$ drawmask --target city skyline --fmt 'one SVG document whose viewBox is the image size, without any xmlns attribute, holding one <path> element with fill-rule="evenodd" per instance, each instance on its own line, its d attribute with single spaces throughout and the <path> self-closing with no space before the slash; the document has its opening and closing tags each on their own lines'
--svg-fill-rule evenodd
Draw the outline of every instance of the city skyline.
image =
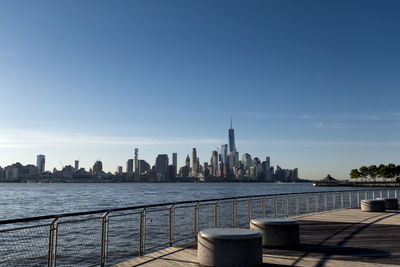
<svg viewBox="0 0 400 267">
<path fill-rule="evenodd" d="M 114 173 L 116 168 L 123 166 L 124 172 L 127 172 L 128 168 L 127 166 L 128 161 L 132 161 L 132 170 L 134 170 L 135 162 L 135 155 L 138 148 L 134 148 L 134 145 L 129 145 L 127 139 L 125 142 L 121 142 L 122 145 L 131 147 L 131 154 L 122 162 L 116 162 L 114 159 L 115 165 L 103 159 L 108 159 L 109 157 L 96 156 L 94 159 L 89 158 L 85 160 L 81 161 L 82 153 L 80 153 L 79 160 L 73 159 L 72 161 L 68 160 L 48 157 L 46 155 L 46 167 L 45 171 L 51 171 L 55 168 L 60 170 L 65 166 L 69 165 L 73 166 L 77 164 L 88 171 L 98 160 L 102 160 L 103 170 L 106 172 Z M 229 156 L 230 146 L 229 146 L 232 129 L 232 117 L 231 119 L 230 126 L 225 141 L 223 138 L 211 140 L 211 143 L 207 144 L 208 140 L 204 140 L 203 144 L 205 148 L 210 148 L 210 150 L 202 150 L 197 156 L 200 160 L 199 164 L 201 165 L 205 162 L 208 162 L 208 158 L 213 150 L 211 149 L 216 149 L 222 153 L 223 147 L 226 146 L 227 156 Z M 185 142 L 171 139 L 171 145 L 174 146 L 178 144 L 182 145 L 182 143 L 189 148 L 187 152 L 179 153 L 171 151 L 163 152 L 170 157 L 170 161 L 176 154 L 178 168 L 185 165 L 186 156 L 192 153 L 193 145 L 189 144 L 190 139 L 186 139 Z M 147 145 L 154 146 L 153 158 L 147 154 L 145 158 L 139 157 L 139 159 L 144 160 L 152 166 L 156 164 L 156 159 L 162 152 L 156 152 L 157 146 L 161 143 L 155 142 L 153 144 L 151 140 L 145 140 L 141 147 L 146 147 Z M 253 157 L 264 158 L 266 155 L 269 159 L 270 156 L 267 152 L 261 155 L 248 152 L 240 152 L 237 159 L 241 160 L 244 155 L 249 153 Z M 0 167 L 4 167 L 17 162 L 24 164 L 38 165 L 35 164 L 35 160 L 27 161 L 16 160 L 7 164 L 0 163 Z M 271 165 L 288 167 L 291 168 L 297 168 L 298 166 L 287 165 L 285 162 L 274 161 L 274 157 Z M 320 176 L 308 177 L 302 177 L 302 168 L 298 177 L 312 180 L 321 178 Z M 283 145 L 284 141 L 273 144 L 269 142 L 269 145 Z M 347 172 L 344 177 L 338 177 L 341 178 L 349 178 L 349 174 Z M 335 173 L 335 170 L 327 170 L 327 173 Z M 32 160 L 37 156 L 44 156 L 40 154 L 41 155 L 33 155 Z M 257 145 L 257 141 L 255 139 L 253 144 Z M 196 153 L 197 155 L 199 145 L 196 149 Z M 342 145 L 351 145 L 350 143 L 344 144 Z M 235 137 L 232 138 L 235 144 Z M 145 154 L 146 154 L 146 150 L 142 149 Z M 193 166 L 193 162 L 191 162 L 191 167 Z M 86 158 L 84 154 L 82 158 Z M 191 160 L 193 155 L 192 154 L 190 158 Z M 262 144 L 264 142 L 258 142 Z"/>
<path fill-rule="evenodd" d="M 218 150 L 212 150 L 210 161 L 205 160 L 198 157 L 196 148 L 192 148 L 192 158 L 187 154 L 185 161 L 185 165 L 179 167 L 177 161 L 177 152 L 172 153 L 172 160 L 170 165 L 170 157 L 166 154 L 158 154 L 153 165 L 149 164 L 145 159 L 139 159 L 139 149 L 135 147 L 133 157 L 127 160 L 125 172 L 122 165 L 118 165 L 114 173 L 103 169 L 103 163 L 99 157 L 89 169 L 79 167 L 79 160 L 74 160 L 74 167 L 71 165 L 63 165 L 60 160 L 60 170 L 54 167 L 52 171 L 46 171 L 45 164 L 46 156 L 41 154 L 37 156 L 37 161 L 36 166 L 29 164 L 25 166 L 19 162 L 13 164 L 0 169 L 0 181 L 3 182 L 199 182 L 237 181 L 246 182 L 299 182 L 299 176 L 298 168 L 290 169 L 283 168 L 277 164 L 275 168 L 271 166 L 270 157 L 266 156 L 264 161 L 262 157 L 251 157 L 249 153 L 244 153 L 240 161 L 239 152 L 235 145 L 235 137 L 231 117 L 230 127 L 228 130 L 228 137 L 230 153 L 227 153 L 228 144 L 221 144 L 221 154 Z"/>
<path fill-rule="evenodd" d="M 181 165 L 196 146 L 198 157 L 207 162 L 212 151 L 228 143 L 225 132 L 232 115 L 236 131 L 235 144 L 242 151 L 258 157 L 271 156 L 271 164 L 279 164 L 288 168 L 298 167 L 304 179 L 321 179 L 328 173 L 337 178 L 348 178 L 349 171 L 355 167 L 379 162 L 398 164 L 400 117 L 399 100 L 400 40 L 398 33 L 400 2 L 388 0 L 383 3 L 376 1 L 260 1 L 172 2 L 154 1 L 78 3 L 41 1 L 19 3 L 5 0 L 0 3 L 2 41 L 0 45 L 0 94 L 2 98 L 0 138 L 0 166 L 4 167 L 18 161 L 24 164 L 35 164 L 38 153 L 46 156 L 46 166 L 74 165 L 74 160 L 80 159 L 79 165 L 89 168 L 99 156 L 104 161 L 104 169 L 114 172 L 117 166 L 125 166 L 137 146 L 142 157 L 152 164 L 159 153 L 177 153 L 177 165 Z"/>
</svg>

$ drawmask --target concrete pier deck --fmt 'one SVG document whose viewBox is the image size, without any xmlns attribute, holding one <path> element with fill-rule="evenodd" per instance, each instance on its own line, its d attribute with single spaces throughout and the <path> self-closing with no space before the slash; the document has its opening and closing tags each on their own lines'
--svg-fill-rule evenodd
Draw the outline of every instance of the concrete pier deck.
<svg viewBox="0 0 400 267">
<path fill-rule="evenodd" d="M 282 249 L 263 249 L 263 266 L 332 266 L 336 267 L 343 266 L 400 266 L 400 212 L 387 212 L 383 213 L 367 212 L 362 212 L 358 209 L 346 209 L 297 217 L 300 222 L 300 234 L 301 246 L 297 249 L 286 250 Z M 115 265 L 118 267 L 143 266 L 147 267 L 154 266 L 197 266 L 197 252 L 195 244 L 182 247 L 172 247 L 140 257 Z"/>
</svg>

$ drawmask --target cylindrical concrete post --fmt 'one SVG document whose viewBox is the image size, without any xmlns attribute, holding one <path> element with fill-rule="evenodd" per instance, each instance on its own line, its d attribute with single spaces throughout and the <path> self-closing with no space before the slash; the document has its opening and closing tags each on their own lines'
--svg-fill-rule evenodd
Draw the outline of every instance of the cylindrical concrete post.
<svg viewBox="0 0 400 267">
<path fill-rule="evenodd" d="M 375 200 L 362 200 L 361 203 L 361 211 L 370 212 L 385 212 L 386 208 L 385 207 L 385 201 L 383 200 L 373 199 Z"/>
<path fill-rule="evenodd" d="M 230 266 L 234 267 L 247 266 L 257 266 L 262 264 L 262 238 L 260 232 L 248 229 L 232 228 L 211 228 L 200 231 L 198 235 L 198 262 L 200 266 Z"/>
<path fill-rule="evenodd" d="M 398 208 L 398 200 L 394 198 L 380 198 L 377 200 L 384 200 L 385 202 L 385 209 L 388 210 L 397 210 Z"/>
<path fill-rule="evenodd" d="M 299 231 L 299 224 L 297 220 L 281 219 L 251 219 L 250 229 L 256 230 L 261 232 L 263 242 L 263 246 L 270 247 L 294 247 L 298 246 L 300 242 Z"/>
</svg>

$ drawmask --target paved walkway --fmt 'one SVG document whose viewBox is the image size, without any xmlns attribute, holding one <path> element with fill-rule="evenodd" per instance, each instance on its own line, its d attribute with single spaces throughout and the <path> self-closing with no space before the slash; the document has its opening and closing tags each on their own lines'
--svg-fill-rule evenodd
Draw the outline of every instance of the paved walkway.
<svg viewBox="0 0 400 267">
<path fill-rule="evenodd" d="M 335 267 L 344 266 L 400 266 L 400 212 L 372 213 L 362 212 L 357 209 L 347 209 L 298 217 L 300 221 L 300 231 L 301 247 L 295 250 L 263 249 L 263 266 L 331 266 Z M 184 247 L 172 247 L 115 265 L 119 267 L 142 266 L 146 267 L 157 266 L 198 266 L 196 246 L 192 244 Z"/>
</svg>

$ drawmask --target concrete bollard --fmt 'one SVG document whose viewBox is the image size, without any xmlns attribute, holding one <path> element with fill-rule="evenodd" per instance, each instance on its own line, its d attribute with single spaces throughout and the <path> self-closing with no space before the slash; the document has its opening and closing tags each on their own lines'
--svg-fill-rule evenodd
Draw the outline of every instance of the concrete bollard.
<svg viewBox="0 0 400 267">
<path fill-rule="evenodd" d="M 380 199 L 375 199 L 373 200 L 361 200 L 361 211 L 370 212 L 385 212 L 386 208 L 385 207 L 385 202 L 383 199 L 379 200 Z"/>
<path fill-rule="evenodd" d="M 262 264 L 262 238 L 260 232 L 247 229 L 233 228 L 210 228 L 200 231 L 198 234 L 198 262 L 200 266 L 230 266 L 234 267 L 245 266 L 256 266 Z"/>
<path fill-rule="evenodd" d="M 378 198 L 378 200 L 384 200 L 385 202 L 385 209 L 388 210 L 397 210 L 398 208 L 398 200 L 395 198 Z"/>
<path fill-rule="evenodd" d="M 263 242 L 263 246 L 270 247 L 295 247 L 299 245 L 300 241 L 299 228 L 299 224 L 297 220 L 281 219 L 252 219 L 250 225 L 250 229 L 256 230 L 261 232 Z"/>
</svg>

